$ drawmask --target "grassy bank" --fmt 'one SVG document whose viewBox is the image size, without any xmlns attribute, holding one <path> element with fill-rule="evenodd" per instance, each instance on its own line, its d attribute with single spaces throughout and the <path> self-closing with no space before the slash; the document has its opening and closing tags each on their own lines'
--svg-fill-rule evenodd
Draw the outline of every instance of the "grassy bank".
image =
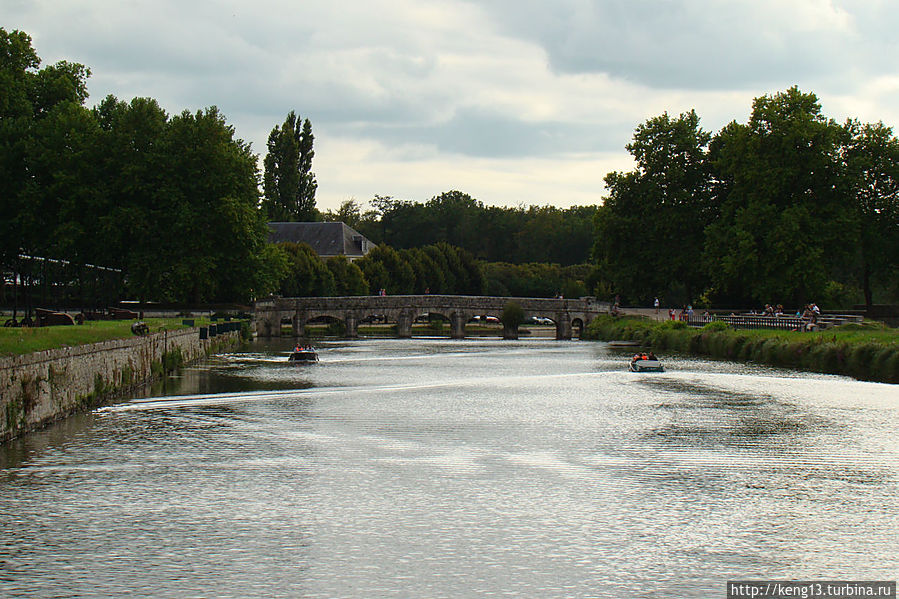
<svg viewBox="0 0 899 599">
<path fill-rule="evenodd" d="M 734 330 L 719 322 L 711 323 L 700 329 L 687 327 L 685 323 L 674 321 L 657 322 L 644 319 L 601 316 L 590 323 L 582 338 L 602 340 L 631 340 L 638 341 L 657 352 L 667 350 L 722 359 L 751 362 L 815 372 L 846 375 L 862 380 L 892 383 L 899 383 L 899 331 L 876 324 L 850 325 L 811 333 L 765 330 Z"/>
<path fill-rule="evenodd" d="M 19 355 L 33 352 L 100 342 L 116 339 L 129 338 L 134 336 L 131 330 L 132 320 L 116 320 L 114 321 L 89 321 L 81 325 L 63 326 L 8 328 L 0 327 L 0 355 Z M 167 330 L 186 328 L 181 322 L 181 318 L 175 319 L 144 319 L 152 333 Z M 207 322 L 196 321 L 196 326 L 206 326 Z"/>
</svg>

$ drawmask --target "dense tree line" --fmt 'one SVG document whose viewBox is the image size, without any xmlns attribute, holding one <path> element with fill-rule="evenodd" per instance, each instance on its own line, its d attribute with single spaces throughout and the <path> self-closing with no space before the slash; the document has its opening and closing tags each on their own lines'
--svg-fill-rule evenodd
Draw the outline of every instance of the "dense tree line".
<svg viewBox="0 0 899 599">
<path fill-rule="evenodd" d="M 593 269 L 592 265 L 584 264 L 565 266 L 543 263 L 532 263 L 516 265 L 503 262 L 492 262 L 484 265 L 487 282 L 487 294 L 493 296 L 528 297 L 554 297 L 559 296 L 574 298 L 588 295 L 594 283 L 592 279 Z"/>
<path fill-rule="evenodd" d="M 266 220 L 259 209 L 258 168 L 250 146 L 234 136 L 234 131 L 216 107 L 170 116 L 151 98 L 136 98 L 128 103 L 109 96 L 91 110 L 84 106 L 89 70 L 82 65 L 64 62 L 38 69 L 41 63 L 26 33 L 0 29 L 0 194 L 2 262 L 9 265 L 21 254 L 64 260 L 73 266 L 93 264 L 122 270 L 128 293 L 139 299 L 194 301 L 246 299 L 272 288 L 272 269 L 265 262 Z"/>
<path fill-rule="evenodd" d="M 425 203 L 376 195 L 371 202 L 373 209 L 364 212 L 354 200 L 345 201 L 337 211 L 323 213 L 323 220 L 343 221 L 376 243 L 385 243 L 397 249 L 410 249 L 443 242 L 466 250 L 482 261 L 520 264 L 541 262 L 568 265 L 589 262 L 593 240 L 593 219 L 597 209 L 593 206 L 577 206 L 565 209 L 548 206 L 538 206 L 509 208 L 488 206 L 461 191 L 449 191 L 436 196 Z"/>
<path fill-rule="evenodd" d="M 284 296 L 314 296 L 377 295 L 383 292 L 393 295 L 410 294 L 453 294 L 484 295 L 487 286 L 483 265 L 465 250 L 443 243 L 398 251 L 384 244 L 375 247 L 364 257 L 353 262 L 342 256 L 333 257 L 323 262 L 311 247 L 305 244 L 279 243 L 273 247 L 277 276 L 281 283 L 277 292 Z"/>
<path fill-rule="evenodd" d="M 628 149 L 638 165 L 632 172 L 607 174 L 606 181 L 610 194 L 596 216 L 595 258 L 598 266 L 597 287 L 601 295 L 620 294 L 625 302 L 649 304 L 656 295 L 669 304 L 701 300 L 708 304 L 743 305 L 758 303 L 782 303 L 796 307 L 810 301 L 841 306 L 863 299 L 870 306 L 876 294 L 889 301 L 899 296 L 899 141 L 883 123 L 863 124 L 851 120 L 841 125 L 823 115 L 816 95 L 795 89 L 755 99 L 748 124 L 733 122 L 714 135 L 701 129 L 696 112 L 652 118 L 638 127 Z"/>
</svg>

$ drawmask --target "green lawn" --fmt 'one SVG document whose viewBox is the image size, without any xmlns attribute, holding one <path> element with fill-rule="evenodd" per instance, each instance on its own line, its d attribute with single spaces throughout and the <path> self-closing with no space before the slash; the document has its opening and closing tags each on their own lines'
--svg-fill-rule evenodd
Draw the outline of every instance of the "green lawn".
<svg viewBox="0 0 899 599">
<path fill-rule="evenodd" d="M 134 336 L 131 330 L 132 320 L 116 320 L 114 321 L 89 321 L 82 325 L 64 326 L 10 328 L 0 327 L 0 355 L 20 355 L 43 350 L 82 345 L 116 339 L 129 338 Z M 188 328 L 181 324 L 181 318 L 152 318 L 144 320 L 152 332 Z M 194 319 L 196 326 L 205 326 L 210 322 L 206 319 Z"/>
</svg>

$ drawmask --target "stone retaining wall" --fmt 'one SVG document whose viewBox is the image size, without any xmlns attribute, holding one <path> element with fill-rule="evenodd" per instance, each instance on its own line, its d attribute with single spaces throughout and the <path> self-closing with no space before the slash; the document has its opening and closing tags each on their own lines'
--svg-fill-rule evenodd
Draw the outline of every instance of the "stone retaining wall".
<svg viewBox="0 0 899 599">
<path fill-rule="evenodd" d="M 78 411 L 89 409 L 106 399 L 162 376 L 168 366 L 191 362 L 203 357 L 216 349 L 234 345 L 240 341 L 236 331 L 201 340 L 198 327 L 157 333 L 150 335 L 67 348 L 49 350 L 0 359 L 0 443 Z"/>
</svg>

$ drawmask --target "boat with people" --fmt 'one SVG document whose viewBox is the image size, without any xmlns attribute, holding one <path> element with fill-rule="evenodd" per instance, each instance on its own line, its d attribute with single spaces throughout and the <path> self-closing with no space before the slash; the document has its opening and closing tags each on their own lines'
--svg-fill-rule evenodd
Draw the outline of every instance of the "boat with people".
<svg viewBox="0 0 899 599">
<path fill-rule="evenodd" d="M 634 355 L 629 363 L 629 370 L 633 372 L 664 372 L 664 368 L 658 358 L 651 352 L 647 353 L 638 353 Z"/>
<path fill-rule="evenodd" d="M 288 358 L 288 362 L 293 363 L 304 363 L 317 362 L 319 359 L 316 350 L 310 345 L 305 345 L 303 346 L 297 345 Z"/>
</svg>

